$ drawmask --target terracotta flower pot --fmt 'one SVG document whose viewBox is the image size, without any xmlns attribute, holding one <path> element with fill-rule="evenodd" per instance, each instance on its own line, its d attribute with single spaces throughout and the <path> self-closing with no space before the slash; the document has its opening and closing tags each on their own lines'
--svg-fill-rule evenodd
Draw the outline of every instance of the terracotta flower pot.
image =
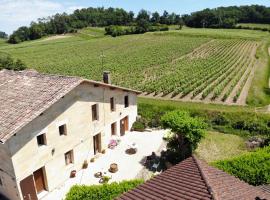
<svg viewBox="0 0 270 200">
<path fill-rule="evenodd" d="M 116 173 L 118 170 L 118 165 L 115 163 L 114 163 L 110 165 L 109 171 L 112 173 Z"/>
</svg>

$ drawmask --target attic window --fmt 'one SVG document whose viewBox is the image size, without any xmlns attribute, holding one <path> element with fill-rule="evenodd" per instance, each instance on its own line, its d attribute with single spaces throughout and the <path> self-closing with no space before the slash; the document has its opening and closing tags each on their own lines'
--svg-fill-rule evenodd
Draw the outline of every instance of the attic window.
<svg viewBox="0 0 270 200">
<path fill-rule="evenodd" d="M 67 129 L 66 124 L 59 126 L 59 133 L 60 137 L 62 135 L 67 135 Z"/>
<path fill-rule="evenodd" d="M 46 135 L 44 134 L 40 134 L 42 135 L 37 136 L 37 140 L 38 146 L 41 146 L 46 145 Z"/>
<path fill-rule="evenodd" d="M 124 99 L 125 108 L 129 107 L 129 96 L 125 96 Z"/>
<path fill-rule="evenodd" d="M 98 120 L 99 117 L 98 112 L 98 104 L 94 104 L 94 106 L 93 104 L 91 108 L 92 110 L 92 121 L 94 121 Z"/>
<path fill-rule="evenodd" d="M 115 102 L 114 97 L 111 97 L 110 100 L 110 106 L 111 112 L 115 111 Z"/>
</svg>

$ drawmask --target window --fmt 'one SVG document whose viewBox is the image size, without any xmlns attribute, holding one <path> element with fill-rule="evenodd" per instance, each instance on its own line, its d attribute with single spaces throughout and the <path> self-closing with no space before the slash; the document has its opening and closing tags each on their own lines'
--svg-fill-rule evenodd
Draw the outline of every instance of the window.
<svg viewBox="0 0 270 200">
<path fill-rule="evenodd" d="M 45 134 L 40 134 L 42 135 L 37 136 L 37 142 L 38 146 L 41 146 L 46 145 L 46 138 Z"/>
<path fill-rule="evenodd" d="M 116 135 L 116 124 L 117 126 L 116 122 L 112 124 L 111 125 L 111 135 Z"/>
<path fill-rule="evenodd" d="M 124 98 L 125 108 L 128 107 L 129 107 L 129 96 L 125 96 Z"/>
<path fill-rule="evenodd" d="M 115 104 L 114 97 L 113 97 L 111 98 L 110 99 L 110 108 L 112 112 L 115 111 Z"/>
<path fill-rule="evenodd" d="M 0 186 L 3 186 L 3 183 L 1 177 L 0 178 Z"/>
<path fill-rule="evenodd" d="M 65 161 L 66 165 L 68 165 L 74 163 L 73 156 L 73 150 L 70 151 L 66 153 L 65 154 Z"/>
<path fill-rule="evenodd" d="M 94 105 L 92 105 L 92 121 L 98 120 L 98 105 L 96 104 Z"/>
<path fill-rule="evenodd" d="M 59 132 L 60 136 L 63 135 L 67 135 L 67 131 L 66 124 L 59 126 Z"/>
</svg>

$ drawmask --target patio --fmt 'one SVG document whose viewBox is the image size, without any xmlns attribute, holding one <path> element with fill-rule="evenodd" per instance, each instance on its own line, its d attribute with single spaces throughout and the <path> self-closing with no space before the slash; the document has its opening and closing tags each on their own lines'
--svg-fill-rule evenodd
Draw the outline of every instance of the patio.
<svg viewBox="0 0 270 200">
<path fill-rule="evenodd" d="M 109 183 L 114 182 L 133 179 L 138 177 L 143 178 L 147 178 L 151 176 L 151 172 L 147 173 L 142 163 L 142 160 L 153 152 L 159 153 L 164 146 L 164 142 L 162 138 L 166 130 L 157 130 L 159 131 L 145 132 L 129 132 L 124 136 L 120 138 L 121 140 L 120 144 L 113 150 L 107 149 L 105 154 L 101 154 L 93 163 L 89 163 L 88 168 L 78 171 L 75 178 L 71 178 L 69 179 L 59 187 L 43 197 L 42 200 L 52 200 L 50 199 L 60 200 L 65 198 L 65 195 L 73 185 L 77 184 L 84 185 L 82 184 L 88 185 L 99 184 L 99 178 L 95 178 L 94 174 L 98 172 L 102 172 L 106 176 L 112 177 Z M 131 143 L 136 143 L 137 151 L 135 154 L 130 155 L 125 152 Z M 111 163 L 117 163 L 118 167 L 118 171 L 115 173 L 110 173 L 108 170 Z M 142 173 L 144 174 L 142 177 Z"/>
</svg>

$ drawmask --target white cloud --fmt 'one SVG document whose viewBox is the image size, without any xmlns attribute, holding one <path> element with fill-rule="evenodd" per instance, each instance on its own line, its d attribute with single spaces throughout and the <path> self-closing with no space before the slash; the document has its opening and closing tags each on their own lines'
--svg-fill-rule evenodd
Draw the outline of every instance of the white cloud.
<svg viewBox="0 0 270 200">
<path fill-rule="evenodd" d="M 11 33 L 20 26 L 29 25 L 31 21 L 35 21 L 39 18 L 50 16 L 59 13 L 65 12 L 72 13 L 76 9 L 82 7 L 76 6 L 68 6 L 68 7 L 63 4 L 58 3 L 51 0 L 0 0 L 0 31 L 4 31 L 10 34 Z"/>
</svg>

